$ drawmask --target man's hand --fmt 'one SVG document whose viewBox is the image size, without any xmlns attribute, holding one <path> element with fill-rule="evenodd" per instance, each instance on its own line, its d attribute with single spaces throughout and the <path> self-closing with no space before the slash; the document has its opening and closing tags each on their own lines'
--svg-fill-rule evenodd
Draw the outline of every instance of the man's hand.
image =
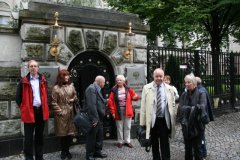
<svg viewBox="0 0 240 160">
<path fill-rule="evenodd" d="M 112 115 L 115 120 L 115 114 L 112 114 Z"/>
<path fill-rule="evenodd" d="M 98 122 L 95 122 L 95 124 L 94 122 L 92 126 L 95 127 L 97 126 Z"/>
</svg>

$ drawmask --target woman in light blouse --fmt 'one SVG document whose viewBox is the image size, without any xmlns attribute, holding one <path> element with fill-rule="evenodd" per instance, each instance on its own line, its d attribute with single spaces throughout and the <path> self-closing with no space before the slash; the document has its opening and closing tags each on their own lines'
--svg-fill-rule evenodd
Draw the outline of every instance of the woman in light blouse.
<svg viewBox="0 0 240 160">
<path fill-rule="evenodd" d="M 132 105 L 132 100 L 136 101 L 140 99 L 140 98 L 135 92 L 132 88 L 128 87 L 125 83 L 125 77 L 122 75 L 118 75 L 116 78 L 116 84 L 112 89 L 109 98 L 108 102 L 108 106 L 112 115 L 116 122 L 117 130 L 117 135 L 118 143 L 115 145 L 119 148 L 122 148 L 123 144 L 130 148 L 133 148 L 133 146 L 130 142 L 131 121 L 134 115 L 134 109 Z"/>
</svg>

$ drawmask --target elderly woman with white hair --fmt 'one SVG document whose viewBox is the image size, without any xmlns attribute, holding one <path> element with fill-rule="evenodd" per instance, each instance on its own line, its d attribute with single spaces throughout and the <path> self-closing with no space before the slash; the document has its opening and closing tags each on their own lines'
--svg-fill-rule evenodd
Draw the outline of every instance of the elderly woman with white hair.
<svg viewBox="0 0 240 160">
<path fill-rule="evenodd" d="M 185 86 L 187 91 L 182 94 L 180 98 L 179 109 L 179 118 L 182 128 L 183 135 L 185 147 L 185 160 L 193 160 L 193 156 L 195 160 L 203 160 L 203 156 L 201 150 L 201 138 L 204 132 L 205 126 L 207 120 L 205 118 L 206 113 L 206 109 L 205 108 L 207 103 L 206 99 L 206 95 L 198 91 L 197 86 L 197 82 L 196 77 L 192 74 L 190 74 L 185 76 L 184 80 L 185 82 Z"/>
<path fill-rule="evenodd" d="M 118 143 L 115 145 L 119 148 L 122 148 L 123 144 L 130 148 L 133 148 L 133 146 L 130 142 L 130 138 L 131 122 L 132 118 L 134 115 L 134 110 L 132 104 L 132 100 L 136 101 L 140 99 L 140 98 L 135 92 L 132 88 L 128 87 L 125 83 L 125 77 L 122 75 L 118 75 L 116 78 L 116 84 L 111 90 L 111 92 L 108 101 L 108 106 L 112 115 L 116 122 L 117 130 L 117 135 Z"/>
</svg>

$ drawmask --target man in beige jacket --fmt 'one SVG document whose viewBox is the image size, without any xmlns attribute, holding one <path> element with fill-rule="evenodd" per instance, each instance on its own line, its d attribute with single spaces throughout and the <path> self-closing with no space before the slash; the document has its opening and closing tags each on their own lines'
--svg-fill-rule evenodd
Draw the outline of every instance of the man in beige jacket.
<svg viewBox="0 0 240 160">
<path fill-rule="evenodd" d="M 143 89 L 141 98 L 140 121 L 140 126 L 146 126 L 146 139 L 151 138 L 153 160 L 170 160 L 170 153 L 169 138 L 173 137 L 175 133 L 175 121 L 176 117 L 175 104 L 175 99 L 174 92 L 171 86 L 163 82 L 164 76 L 164 71 L 158 67 L 153 73 L 154 81 L 144 86 Z M 160 144 L 160 150 L 159 147 L 159 142 Z"/>
</svg>

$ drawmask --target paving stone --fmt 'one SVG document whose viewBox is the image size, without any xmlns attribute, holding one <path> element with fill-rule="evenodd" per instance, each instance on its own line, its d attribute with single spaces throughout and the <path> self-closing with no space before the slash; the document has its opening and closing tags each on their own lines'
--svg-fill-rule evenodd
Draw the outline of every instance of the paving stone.
<svg viewBox="0 0 240 160">
<path fill-rule="evenodd" d="M 207 125 L 206 132 L 206 138 L 207 142 L 208 154 L 207 160 L 240 160 L 240 112 L 235 112 L 237 113 L 232 113 L 215 118 L 215 121 L 211 122 Z M 114 140 L 105 140 L 104 143 L 103 152 L 108 154 L 108 158 L 103 160 L 139 160 L 137 159 L 146 160 L 152 160 L 152 156 L 151 152 L 148 153 L 141 147 L 136 139 L 132 139 L 132 144 L 135 146 L 132 149 L 125 147 L 119 149 L 113 145 L 117 142 Z M 171 160 L 184 160 L 184 147 L 182 135 L 181 128 L 179 124 L 177 124 L 176 129 L 176 134 L 175 138 L 170 141 L 171 149 Z M 70 151 L 73 156 L 72 160 L 85 160 L 85 148 L 84 144 L 78 145 L 72 146 Z M 60 159 L 60 152 L 56 152 L 43 155 L 46 160 L 55 160 Z M 8 157 L 0 158 L 0 160 L 23 160 L 24 158 L 22 154 L 16 155 Z"/>
</svg>

